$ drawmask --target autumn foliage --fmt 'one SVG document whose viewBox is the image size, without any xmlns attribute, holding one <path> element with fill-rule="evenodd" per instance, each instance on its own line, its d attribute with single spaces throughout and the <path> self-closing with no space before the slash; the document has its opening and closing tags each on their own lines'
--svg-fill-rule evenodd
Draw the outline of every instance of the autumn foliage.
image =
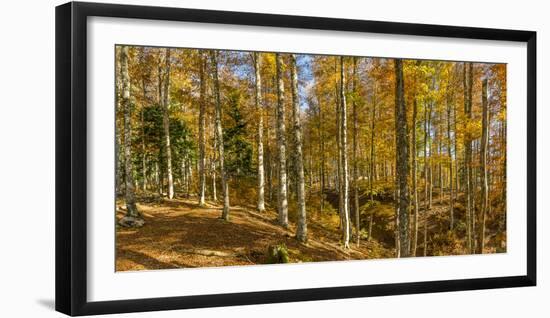
<svg viewBox="0 0 550 318">
<path fill-rule="evenodd" d="M 380 58 L 150 47 L 116 46 L 116 116 L 117 270 L 270 263 L 280 258 L 287 262 L 506 252 L 506 64 Z M 171 249 L 167 260 L 161 250 Z"/>
</svg>

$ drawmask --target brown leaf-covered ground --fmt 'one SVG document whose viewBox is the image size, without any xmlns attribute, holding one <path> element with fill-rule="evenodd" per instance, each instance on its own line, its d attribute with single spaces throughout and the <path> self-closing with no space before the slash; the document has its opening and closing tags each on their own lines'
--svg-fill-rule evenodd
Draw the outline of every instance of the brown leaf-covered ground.
<svg viewBox="0 0 550 318">
<path fill-rule="evenodd" d="M 266 264 L 268 259 L 267 252 L 270 246 L 285 244 L 288 249 L 291 262 L 307 262 L 387 258 L 395 257 L 395 235 L 394 208 L 390 201 L 362 211 L 361 218 L 361 229 L 368 229 L 369 214 L 373 212 L 372 240 L 363 239 L 358 247 L 353 236 L 349 250 L 344 250 L 340 240 L 339 219 L 335 211 L 326 211 L 322 214 L 308 210 L 308 241 L 305 245 L 294 239 L 295 227 L 291 213 L 289 230 L 277 225 L 277 214 L 272 208 L 260 214 L 251 206 L 231 206 L 230 221 L 220 219 L 222 207 L 209 201 L 205 207 L 198 207 L 196 199 L 177 198 L 172 200 L 153 196 L 140 198 L 138 206 L 146 222 L 142 228 L 126 228 L 117 226 L 116 245 L 116 271 L 148 270 L 176 268 Z M 455 203 L 455 231 L 449 231 L 449 213 L 447 197 L 442 199 L 435 200 L 431 210 L 425 213 L 421 207 L 419 214 L 419 231 L 417 256 L 424 256 L 424 221 L 427 216 L 427 256 L 467 254 L 463 221 L 465 217 L 462 199 Z M 500 229 L 498 214 L 489 214 L 487 224 L 485 253 L 505 252 L 506 233 Z M 124 202 L 117 201 L 117 220 L 124 215 Z M 333 207 L 337 202 L 331 202 L 329 195 L 329 201 Z"/>
<path fill-rule="evenodd" d="M 117 227 L 116 250 L 116 271 L 216 266 L 262 264 L 267 262 L 267 250 L 270 245 L 278 245 L 284 243 L 288 249 L 291 262 L 327 261 L 389 257 L 387 250 L 383 248 L 375 241 L 368 242 L 362 241 L 359 247 L 351 243 L 351 249 L 346 251 L 341 248 L 339 232 L 330 219 L 310 219 L 308 225 L 309 239 L 306 244 L 298 243 L 294 237 L 295 229 L 293 223 L 287 231 L 276 224 L 276 212 L 271 210 L 261 213 L 255 211 L 251 208 L 239 207 L 232 207 L 229 222 L 220 219 L 221 206 L 209 204 L 205 207 L 198 207 L 196 200 L 178 199 L 171 200 L 165 199 L 149 203 L 141 203 L 137 206 L 143 214 L 146 223 L 143 227 L 135 229 Z M 117 218 L 124 216 L 123 205 L 119 202 L 117 206 Z"/>
</svg>

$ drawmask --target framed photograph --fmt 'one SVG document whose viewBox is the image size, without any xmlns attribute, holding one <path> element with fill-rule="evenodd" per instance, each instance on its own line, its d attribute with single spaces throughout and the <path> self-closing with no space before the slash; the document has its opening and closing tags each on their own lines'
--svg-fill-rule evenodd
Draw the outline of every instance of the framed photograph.
<svg viewBox="0 0 550 318">
<path fill-rule="evenodd" d="M 85 315 L 405 294 L 528 286 L 536 285 L 536 32 L 525 31 L 172 8 L 72 2 L 56 7 L 56 310 L 71 315 Z"/>
</svg>

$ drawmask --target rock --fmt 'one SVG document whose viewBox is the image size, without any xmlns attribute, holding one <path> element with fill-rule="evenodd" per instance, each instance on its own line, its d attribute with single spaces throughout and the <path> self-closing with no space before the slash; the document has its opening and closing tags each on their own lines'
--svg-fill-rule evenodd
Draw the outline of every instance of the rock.
<svg viewBox="0 0 550 318">
<path fill-rule="evenodd" d="M 145 221 L 141 218 L 134 217 L 130 216 L 124 216 L 123 218 L 119 220 L 118 224 L 121 226 L 126 227 L 142 227 L 145 223 Z"/>
<path fill-rule="evenodd" d="M 281 244 L 277 245 L 272 245 L 268 247 L 268 258 L 267 263 L 272 264 L 289 263 L 289 257 L 288 250 L 285 244 Z"/>
</svg>

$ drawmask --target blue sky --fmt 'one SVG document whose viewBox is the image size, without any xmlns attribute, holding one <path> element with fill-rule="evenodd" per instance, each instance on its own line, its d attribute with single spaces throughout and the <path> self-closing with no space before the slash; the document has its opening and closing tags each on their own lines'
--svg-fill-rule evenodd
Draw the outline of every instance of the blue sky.
<svg viewBox="0 0 550 318">
<path fill-rule="evenodd" d="M 297 54 L 296 56 L 298 73 L 298 80 L 299 84 L 298 89 L 299 100 L 301 109 L 304 110 L 308 108 L 307 101 L 308 88 L 314 83 L 312 67 L 313 55 Z M 254 70 L 251 61 L 248 63 L 243 63 L 239 65 L 233 65 L 231 71 L 240 79 L 244 79 L 253 77 Z M 230 51 L 229 54 L 236 57 L 242 58 L 243 60 L 251 59 L 251 52 L 239 51 Z"/>
</svg>

